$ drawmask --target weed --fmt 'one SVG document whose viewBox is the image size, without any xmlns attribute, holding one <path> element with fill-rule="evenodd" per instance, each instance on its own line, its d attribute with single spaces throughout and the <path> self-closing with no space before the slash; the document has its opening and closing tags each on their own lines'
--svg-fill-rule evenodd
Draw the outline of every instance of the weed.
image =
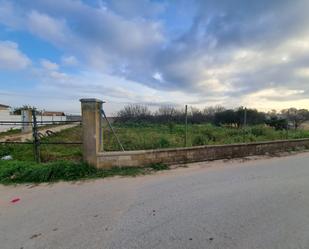
<svg viewBox="0 0 309 249">
<path fill-rule="evenodd" d="M 54 162 L 38 164 L 33 162 L 24 162 L 13 160 L 15 161 L 0 161 L 0 183 L 6 184 L 21 183 L 30 183 L 53 182 L 62 180 L 67 181 L 72 181 L 84 179 L 109 177 L 118 175 L 123 176 L 135 176 L 147 173 L 149 168 L 154 171 L 165 170 L 169 168 L 165 165 L 160 163 L 158 164 L 152 164 L 146 167 L 116 167 L 109 169 L 97 169 L 85 163 L 78 163 L 70 161 L 54 161 Z"/>
<path fill-rule="evenodd" d="M 146 166 L 146 167 L 150 168 L 156 171 L 163 170 L 168 170 L 169 168 L 166 164 L 160 163 L 153 163 Z"/>
</svg>

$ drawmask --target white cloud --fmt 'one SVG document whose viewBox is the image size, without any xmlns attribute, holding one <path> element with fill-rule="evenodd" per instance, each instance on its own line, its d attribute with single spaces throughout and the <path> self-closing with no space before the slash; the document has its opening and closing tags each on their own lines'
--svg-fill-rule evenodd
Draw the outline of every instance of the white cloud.
<svg viewBox="0 0 309 249">
<path fill-rule="evenodd" d="M 62 64 L 66 66 L 74 66 L 78 65 L 79 62 L 78 61 L 76 57 L 74 56 L 63 56 L 61 59 Z"/>
<path fill-rule="evenodd" d="M 57 71 L 59 69 L 59 65 L 56 63 L 50 61 L 46 59 L 42 59 L 41 62 L 42 67 L 47 70 L 53 71 Z"/>
<path fill-rule="evenodd" d="M 292 89 L 281 87 L 276 88 L 269 88 L 258 91 L 247 95 L 241 98 L 240 101 L 241 104 L 257 108 L 261 110 L 270 111 L 268 110 L 274 109 L 281 110 L 281 109 L 293 107 L 298 108 L 308 108 L 309 104 L 309 98 L 303 95 L 305 90 L 299 89 Z"/>
<path fill-rule="evenodd" d="M 61 19 L 57 19 L 53 18 L 46 14 L 40 13 L 37 11 L 31 11 L 26 21 L 27 28 L 34 34 L 48 41 L 57 45 L 60 45 L 67 42 L 69 35 L 70 32 L 66 24 L 65 20 Z"/>
<path fill-rule="evenodd" d="M 10 41 L 0 41 L 0 69 L 17 70 L 23 69 L 30 65 L 31 63 L 30 59 L 18 49 L 18 44 Z"/>
<path fill-rule="evenodd" d="M 161 73 L 157 72 L 156 71 L 153 75 L 153 78 L 158 81 L 161 82 L 163 82 L 163 77 Z"/>
<path fill-rule="evenodd" d="M 86 1 L 22 0 L 13 2 L 0 0 L 0 23 L 10 28 L 29 32 L 54 45 L 66 55 L 59 59 L 59 65 L 49 61 L 42 61 L 40 69 L 45 76 L 43 83 L 47 82 L 61 90 L 65 86 L 85 94 L 109 93 L 110 98 L 121 98 L 121 101 L 157 101 L 164 102 L 164 97 L 168 101 L 194 103 L 217 103 L 234 106 L 243 103 L 253 105 L 255 100 L 260 106 L 282 103 L 306 103 L 305 99 L 309 97 L 308 72 L 308 16 L 305 10 L 309 2 L 305 0 L 294 2 L 261 0 L 247 4 L 245 0 L 197 1 L 188 5 L 194 5 L 198 11 L 186 19 L 185 29 L 182 22 L 176 24 L 170 14 L 179 11 L 178 6 L 172 3 L 168 6 L 169 12 L 164 13 L 166 6 L 146 0 L 139 0 L 132 4 L 127 1 L 99 1 L 90 5 Z M 62 71 L 70 66 L 79 66 L 73 69 L 88 71 L 74 74 Z M 174 26 L 180 27 L 180 31 L 170 34 Z M 187 8 L 182 8 L 185 13 Z M 275 98 L 280 93 L 280 98 Z"/>
</svg>

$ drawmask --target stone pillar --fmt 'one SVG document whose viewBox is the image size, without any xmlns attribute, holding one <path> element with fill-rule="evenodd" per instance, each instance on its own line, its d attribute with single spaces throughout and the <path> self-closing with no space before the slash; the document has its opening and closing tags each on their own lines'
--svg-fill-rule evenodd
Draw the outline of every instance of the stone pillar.
<svg viewBox="0 0 309 249">
<path fill-rule="evenodd" d="M 22 109 L 21 112 L 21 121 L 24 122 L 32 122 L 32 110 L 30 109 Z M 22 123 L 22 133 L 28 133 L 32 132 L 32 123 Z"/>
<path fill-rule="evenodd" d="M 101 119 L 101 115 L 102 105 L 103 101 L 96 99 L 81 99 L 80 102 L 81 102 L 82 122 L 82 127 L 83 157 L 84 161 L 94 166 L 97 166 L 97 153 L 103 149 L 102 143 L 103 137 L 102 139 Z"/>
</svg>

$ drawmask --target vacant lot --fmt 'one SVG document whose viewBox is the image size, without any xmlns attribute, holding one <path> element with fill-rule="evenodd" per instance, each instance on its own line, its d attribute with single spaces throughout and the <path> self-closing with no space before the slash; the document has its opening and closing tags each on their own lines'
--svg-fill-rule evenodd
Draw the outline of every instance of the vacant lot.
<svg viewBox="0 0 309 249">
<path fill-rule="evenodd" d="M 254 126 L 242 129 L 222 127 L 218 127 L 208 124 L 203 124 L 199 125 L 188 125 L 188 140 L 187 145 L 189 146 L 238 143 L 284 139 L 309 138 L 309 131 L 302 130 L 278 131 L 268 127 L 260 126 Z M 114 124 L 114 128 L 126 150 L 153 149 L 175 147 L 184 147 L 185 129 L 184 125 L 174 124 L 170 124 Z M 82 157 L 81 145 L 41 145 L 41 156 L 43 162 L 58 160 L 65 160 L 80 161 Z M 25 161 L 33 161 L 33 147 L 31 144 L 27 145 L 7 145 L 0 145 L 0 156 L 11 154 L 14 159 Z M 43 139 L 44 142 L 81 142 L 81 127 L 77 126 L 60 132 L 54 136 Z M 120 150 L 115 138 L 109 129 L 105 126 L 104 133 L 104 149 L 108 151 Z"/>
</svg>

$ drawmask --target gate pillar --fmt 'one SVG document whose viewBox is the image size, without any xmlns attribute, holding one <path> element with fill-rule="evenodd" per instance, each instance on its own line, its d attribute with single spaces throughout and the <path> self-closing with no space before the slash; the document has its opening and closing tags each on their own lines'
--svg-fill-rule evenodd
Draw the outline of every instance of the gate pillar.
<svg viewBox="0 0 309 249">
<path fill-rule="evenodd" d="M 21 129 L 22 133 L 28 133 L 32 132 L 32 110 L 30 108 L 26 108 L 21 110 L 21 121 L 25 123 L 22 123 L 22 127 Z"/>
<path fill-rule="evenodd" d="M 80 99 L 81 104 L 82 122 L 82 138 L 83 146 L 82 144 L 83 150 L 82 149 L 83 156 L 83 160 L 88 163 L 94 166 L 97 166 L 97 153 L 103 150 L 103 142 L 102 144 L 103 137 L 101 125 L 102 120 L 101 113 L 103 101 L 96 99 L 93 98 L 89 99 Z"/>
</svg>

